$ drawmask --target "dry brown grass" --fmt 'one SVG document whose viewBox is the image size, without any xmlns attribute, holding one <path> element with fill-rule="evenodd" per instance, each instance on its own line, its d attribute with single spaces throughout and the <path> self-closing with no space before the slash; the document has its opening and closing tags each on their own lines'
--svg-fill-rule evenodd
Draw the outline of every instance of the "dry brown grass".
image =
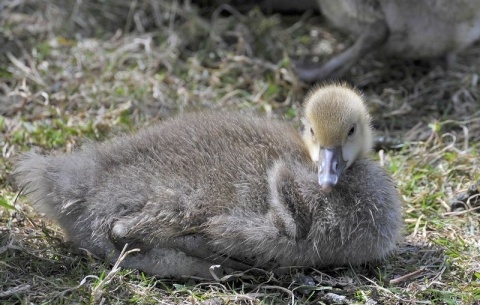
<svg viewBox="0 0 480 305">
<path fill-rule="evenodd" d="M 123 131 L 136 129 L 184 111 L 223 107 L 253 111 L 298 122 L 300 105 L 308 86 L 298 80 L 293 70 L 293 61 L 305 59 L 321 61 L 349 45 L 349 40 L 325 25 L 319 16 L 309 13 L 299 16 L 266 16 L 256 10 L 242 14 L 228 7 L 214 9 L 173 1 L 76 1 L 2 0 L 0 4 L 0 143 L 2 154 L 0 161 L 0 301 L 4 303 L 57 303 L 80 304 L 87 303 L 232 304 L 333 303 L 332 298 L 340 296 L 345 304 L 472 304 L 480 299 L 480 271 L 479 216 L 476 205 L 467 205 L 464 211 L 450 211 L 450 201 L 480 178 L 479 162 L 480 118 L 479 86 L 480 44 L 460 53 L 456 66 L 446 72 L 440 61 L 428 63 L 370 56 L 354 67 L 346 79 L 364 91 L 379 135 L 393 138 L 403 144 L 399 150 L 385 150 L 376 155 L 395 178 L 405 203 L 405 237 L 397 253 L 384 262 L 357 267 L 345 267 L 328 270 L 305 270 L 314 282 L 295 274 L 279 278 L 269 274 L 246 274 L 234 281 L 212 282 L 197 280 L 178 282 L 147 276 L 135 270 L 119 270 L 65 243 L 61 231 L 34 212 L 23 197 L 18 198 L 9 176 L 15 156 L 34 145 L 48 152 L 53 149 L 71 151 L 86 138 L 101 140 Z"/>
</svg>

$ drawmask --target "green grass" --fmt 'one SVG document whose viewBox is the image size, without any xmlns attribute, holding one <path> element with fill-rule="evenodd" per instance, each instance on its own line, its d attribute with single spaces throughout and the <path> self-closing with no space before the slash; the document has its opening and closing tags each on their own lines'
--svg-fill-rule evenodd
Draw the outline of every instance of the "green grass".
<svg viewBox="0 0 480 305">
<path fill-rule="evenodd" d="M 364 91 L 378 134 L 399 140 L 404 146 L 399 150 L 386 150 L 375 155 L 396 181 L 404 202 L 404 237 L 396 253 L 384 261 L 356 267 L 347 266 L 323 270 L 304 270 L 314 280 L 314 287 L 302 283 L 300 275 L 245 274 L 232 281 L 219 282 L 197 280 L 175 281 L 148 276 L 136 270 L 120 270 L 65 242 L 62 231 L 32 209 L 24 197 L 18 197 L 10 175 L 16 156 L 33 148 L 46 152 L 55 150 L 70 152 L 86 140 L 101 141 L 123 132 L 135 130 L 185 111 L 223 108 L 261 113 L 266 116 L 290 120 L 300 127 L 301 104 L 309 86 L 299 81 L 293 69 L 296 60 L 313 55 L 321 61 L 343 48 L 348 41 L 324 24 L 318 16 L 266 16 L 257 10 L 245 14 L 217 15 L 188 3 L 159 1 L 161 16 L 154 25 L 153 18 L 144 18 L 145 28 L 139 29 L 128 13 L 131 1 L 110 2 L 109 10 L 102 10 L 88 1 L 83 1 L 75 21 L 70 20 L 73 7 L 62 7 L 62 1 L 43 2 L 34 0 L 7 7 L 0 14 L 0 34 L 10 38 L 14 34 L 22 44 L 5 44 L 14 59 L 0 58 L 0 90 L 5 96 L 0 101 L 0 303 L 39 304 L 153 304 L 290 304 L 330 303 L 328 293 L 344 296 L 349 303 L 406 304 L 472 304 L 480 300 L 480 246 L 478 242 L 480 214 L 472 210 L 450 211 L 450 202 L 480 178 L 479 144 L 480 138 L 480 91 L 477 82 L 480 63 L 480 46 L 476 45 L 459 55 L 456 67 L 446 72 L 440 67 L 378 56 L 364 58 L 345 79 Z M 137 1 L 134 12 L 152 17 L 147 1 Z M 35 16 L 36 28 L 27 27 L 30 16 Z M 318 42 L 330 47 L 317 49 Z"/>
</svg>

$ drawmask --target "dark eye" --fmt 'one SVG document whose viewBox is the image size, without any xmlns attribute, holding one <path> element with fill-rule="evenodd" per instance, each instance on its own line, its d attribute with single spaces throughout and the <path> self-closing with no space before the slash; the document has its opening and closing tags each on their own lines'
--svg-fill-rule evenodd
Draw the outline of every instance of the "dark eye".
<svg viewBox="0 0 480 305">
<path fill-rule="evenodd" d="M 353 125 L 349 131 L 348 136 L 350 136 L 354 134 L 355 132 L 355 125 Z"/>
<path fill-rule="evenodd" d="M 310 128 L 310 131 L 313 138 L 314 134 L 313 128 Z"/>
</svg>

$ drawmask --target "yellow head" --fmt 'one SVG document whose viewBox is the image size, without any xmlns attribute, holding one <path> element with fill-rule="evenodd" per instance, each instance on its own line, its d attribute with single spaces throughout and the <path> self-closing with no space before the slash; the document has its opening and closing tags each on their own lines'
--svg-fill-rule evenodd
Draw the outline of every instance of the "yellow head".
<svg viewBox="0 0 480 305">
<path fill-rule="evenodd" d="M 304 122 L 305 128 L 303 137 L 312 159 L 317 162 L 319 171 L 318 176 L 320 185 L 324 191 L 329 192 L 338 181 L 343 170 L 349 167 L 357 158 L 362 157 L 369 153 L 372 147 L 372 130 L 370 124 L 370 116 L 360 94 L 345 84 L 332 84 L 315 88 L 307 95 L 304 105 Z"/>
</svg>

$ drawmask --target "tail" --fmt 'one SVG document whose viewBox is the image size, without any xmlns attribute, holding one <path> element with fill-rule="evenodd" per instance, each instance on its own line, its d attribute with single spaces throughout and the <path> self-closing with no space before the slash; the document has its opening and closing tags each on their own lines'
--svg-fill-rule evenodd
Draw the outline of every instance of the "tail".
<svg viewBox="0 0 480 305">
<path fill-rule="evenodd" d="M 50 218 L 60 223 L 66 222 L 84 209 L 85 197 L 95 184 L 95 161 L 85 151 L 66 156 L 45 156 L 32 152 L 27 153 L 22 155 L 15 166 L 13 175 L 16 183 L 22 193 L 28 197 L 34 207 L 40 212 L 44 213 Z"/>
</svg>

